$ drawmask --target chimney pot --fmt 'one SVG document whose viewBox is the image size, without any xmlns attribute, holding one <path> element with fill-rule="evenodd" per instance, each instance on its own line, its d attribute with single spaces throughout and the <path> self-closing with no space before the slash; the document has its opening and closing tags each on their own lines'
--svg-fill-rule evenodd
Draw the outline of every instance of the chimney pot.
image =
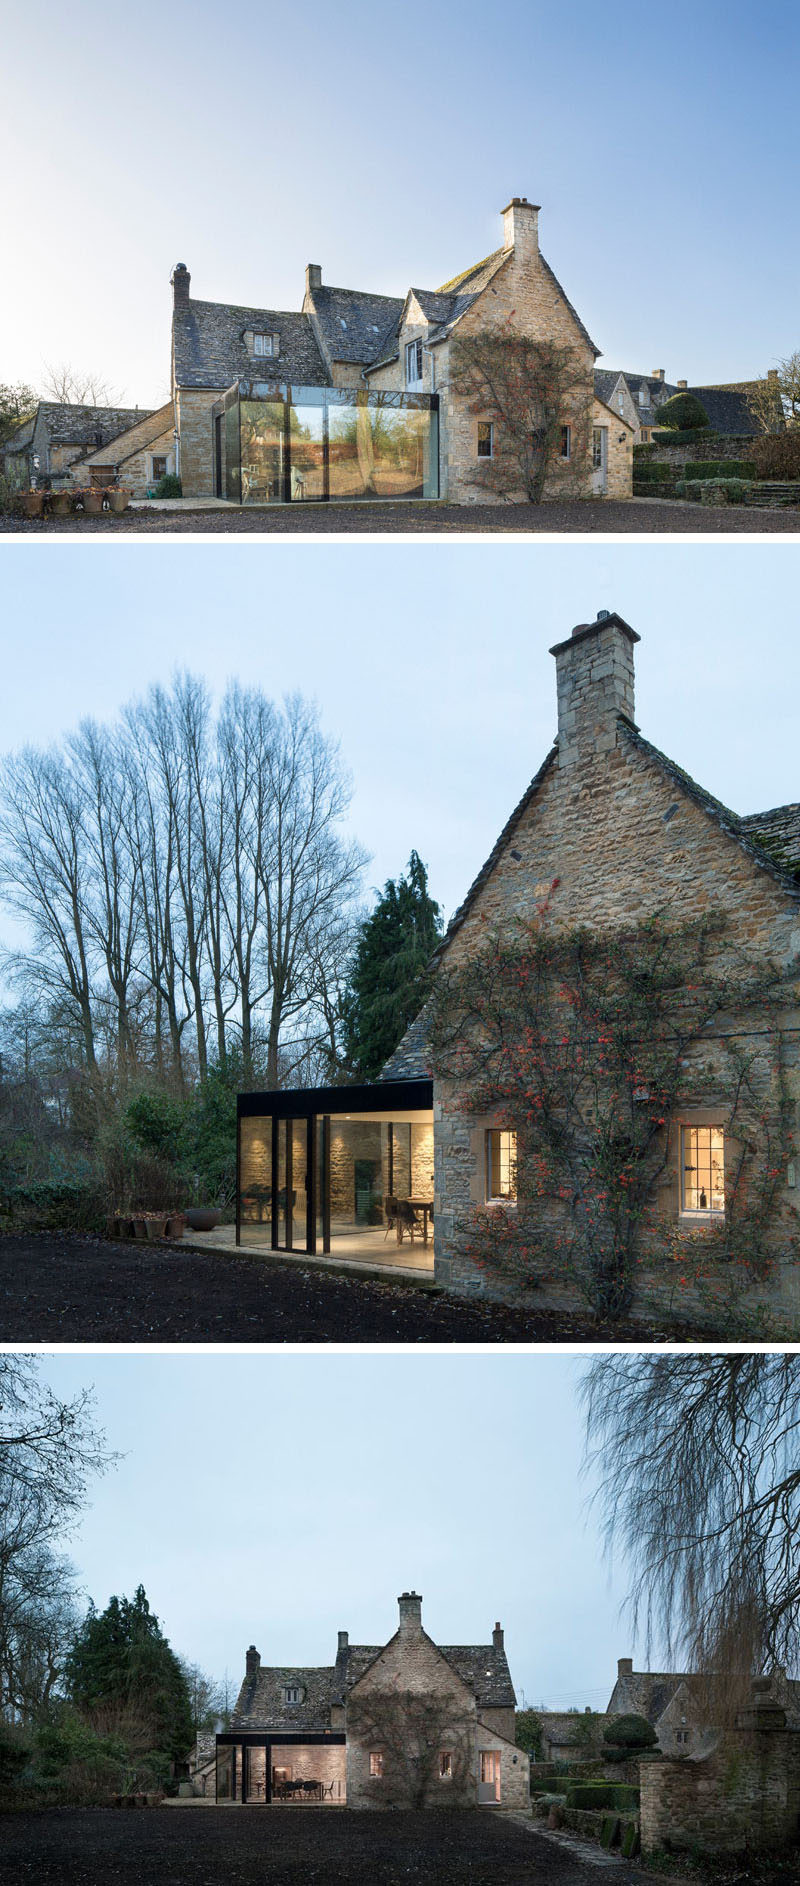
<svg viewBox="0 0 800 1886">
<path fill-rule="evenodd" d="M 173 287 L 174 306 L 185 305 L 190 299 L 190 273 L 184 263 L 180 262 L 174 267 L 170 280 Z"/>
</svg>

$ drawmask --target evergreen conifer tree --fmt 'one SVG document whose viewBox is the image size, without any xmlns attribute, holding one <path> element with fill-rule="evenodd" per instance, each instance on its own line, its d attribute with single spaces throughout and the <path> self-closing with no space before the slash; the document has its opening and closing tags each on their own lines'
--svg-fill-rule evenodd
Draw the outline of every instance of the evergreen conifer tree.
<svg viewBox="0 0 800 1886">
<path fill-rule="evenodd" d="M 188 1686 L 181 1664 L 167 1641 L 140 1585 L 133 1600 L 113 1596 L 101 1614 L 92 1604 L 68 1657 L 66 1674 L 71 1702 L 89 1721 L 110 1708 L 123 1715 L 127 1710 L 146 1726 L 152 1737 L 152 1749 L 162 1752 L 172 1762 L 183 1760 L 194 1738 Z"/>
<path fill-rule="evenodd" d="M 357 1080 L 374 1080 L 424 1003 L 429 991 L 429 962 L 443 929 L 438 904 L 429 896 L 426 867 L 413 849 L 405 875 L 388 880 L 373 910 L 361 926 L 343 1004 L 343 1060 L 349 1074 Z"/>
</svg>

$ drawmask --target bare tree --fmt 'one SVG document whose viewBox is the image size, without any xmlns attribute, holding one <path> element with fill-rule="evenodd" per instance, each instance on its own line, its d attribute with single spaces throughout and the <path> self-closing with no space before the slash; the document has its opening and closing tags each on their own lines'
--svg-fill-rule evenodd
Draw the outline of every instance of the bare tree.
<svg viewBox="0 0 800 1886">
<path fill-rule="evenodd" d="M 748 389 L 748 404 L 762 432 L 768 434 L 781 432 L 787 427 L 792 428 L 800 425 L 800 348 L 778 362 L 772 378 L 768 374 Z"/>
<path fill-rule="evenodd" d="M 92 407 L 106 407 L 118 404 L 120 396 L 99 373 L 76 369 L 69 364 L 46 366 L 44 385 L 45 396 L 56 403 Z"/>
<path fill-rule="evenodd" d="M 0 887 L 10 907 L 33 929 L 34 951 L 16 964 L 30 986 L 51 998 L 67 1000 L 79 1020 L 87 1069 L 94 1071 L 97 1065 L 92 947 L 86 897 L 89 868 L 82 785 L 66 758 L 57 752 L 42 753 L 29 748 L 5 763 L 0 782 Z"/>
<path fill-rule="evenodd" d="M 451 346 L 450 383 L 472 414 L 493 426 L 490 454 L 477 460 L 472 482 L 506 499 L 541 501 L 547 476 L 558 464 L 564 487 L 586 488 L 592 386 L 590 369 L 572 346 L 548 340 L 536 340 L 512 332 L 507 325 L 498 324 L 457 334 Z"/>
<path fill-rule="evenodd" d="M 434 1805 L 463 1807 L 475 1801 L 471 1783 L 471 1732 L 452 1697 L 431 1692 L 389 1690 L 351 1695 L 348 1704 L 348 1737 L 357 1740 L 363 1749 L 382 1756 L 382 1772 L 376 1782 L 376 1800 L 386 1806 L 417 1810 Z M 449 1762 L 447 1774 L 442 1774 L 442 1756 Z"/>
<path fill-rule="evenodd" d="M 797 1542 L 800 1525 L 800 1357 L 791 1353 L 607 1354 L 593 1362 L 584 1381 L 589 1467 L 599 1475 L 599 1501 L 609 1547 L 620 1546 L 630 1567 L 632 1621 L 644 1624 L 648 1652 L 654 1639 L 686 1659 L 691 1670 L 714 1674 L 716 1716 L 733 1711 L 745 1696 L 750 1677 L 774 1662 L 797 1672 L 800 1576 Z"/>
</svg>

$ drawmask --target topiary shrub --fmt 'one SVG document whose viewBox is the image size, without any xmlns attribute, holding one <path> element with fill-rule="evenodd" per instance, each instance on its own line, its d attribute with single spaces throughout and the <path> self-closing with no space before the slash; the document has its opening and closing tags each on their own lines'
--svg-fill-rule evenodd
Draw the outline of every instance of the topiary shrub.
<svg viewBox="0 0 800 1886">
<path fill-rule="evenodd" d="M 166 474 L 159 479 L 154 494 L 157 499 L 172 498 L 182 498 L 182 483 L 180 478 L 173 474 Z"/>
<path fill-rule="evenodd" d="M 658 428 L 665 428 L 670 431 L 683 430 L 695 431 L 709 426 L 708 415 L 699 400 L 691 393 L 679 392 L 658 407 Z"/>
<path fill-rule="evenodd" d="M 656 1745 L 658 1739 L 655 1731 L 647 1719 L 641 1715 L 630 1713 L 613 1718 L 603 1731 L 603 1740 L 609 1747 L 611 1751 L 618 1749 L 622 1751 L 622 1756 L 611 1754 L 609 1759 L 624 1759 L 627 1754 L 650 1748 Z"/>
<path fill-rule="evenodd" d="M 566 1795 L 568 1808 L 595 1809 L 615 1809 L 618 1813 L 635 1814 L 639 1807 L 639 1790 L 631 1785 L 600 1780 L 571 1784 Z"/>
</svg>

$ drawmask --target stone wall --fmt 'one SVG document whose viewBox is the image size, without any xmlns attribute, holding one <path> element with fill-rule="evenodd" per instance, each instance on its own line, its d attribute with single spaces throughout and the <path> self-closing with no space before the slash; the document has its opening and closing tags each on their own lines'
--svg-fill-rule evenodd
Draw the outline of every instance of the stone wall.
<svg viewBox="0 0 800 1886">
<path fill-rule="evenodd" d="M 73 481 L 77 486 L 89 484 L 93 467 L 113 465 L 119 483 L 137 498 L 144 497 L 147 489 L 152 483 L 152 455 L 166 457 L 168 474 L 175 472 L 174 410 L 171 401 L 109 442 L 107 446 L 89 454 L 83 463 L 72 472 Z"/>
<path fill-rule="evenodd" d="M 404 1784 L 404 1767 L 396 1748 L 399 1739 L 412 1754 L 420 1741 L 420 1759 L 430 1764 L 426 1805 L 473 1806 L 476 1800 L 476 1706 L 472 1695 L 421 1628 L 418 1605 L 410 1605 L 404 1614 L 402 1600 L 399 1632 L 381 1652 L 349 1694 L 347 1709 L 347 1794 L 350 1807 L 379 1808 L 395 1805 Z M 404 1694 L 419 1699 L 420 1712 L 429 1712 L 424 1725 L 399 1723 L 398 1714 Z M 434 1770 L 439 1743 L 442 1749 L 452 1748 L 456 1774 L 452 1781 L 439 1780 Z M 384 1750 L 384 1776 L 370 1776 L 370 1753 Z M 385 1716 L 384 1697 L 391 1699 Z"/>
<path fill-rule="evenodd" d="M 346 1750 L 342 1744 L 276 1745 L 272 1746 L 271 1759 L 273 1769 L 284 1768 L 288 1770 L 287 1778 L 292 1780 L 311 1779 L 320 1781 L 326 1788 L 332 1787 L 332 1794 L 326 1798 L 334 1804 L 343 1804 L 346 1798 Z"/>
<path fill-rule="evenodd" d="M 671 466 L 679 473 L 687 463 L 698 461 L 750 460 L 753 443 L 753 435 L 715 435 L 693 442 L 671 446 L 656 443 L 640 449 L 637 453 L 634 463 L 657 463 Z"/>
<path fill-rule="evenodd" d="M 180 437 L 180 474 L 184 496 L 214 496 L 213 433 L 212 407 L 222 396 L 226 389 L 197 389 L 177 388 L 175 396 L 177 421 Z"/>
<path fill-rule="evenodd" d="M 796 1841 L 800 1830 L 800 1734 L 783 1726 L 770 1730 L 734 1730 L 724 1737 L 715 1753 L 705 1760 L 687 1759 L 642 1765 L 640 1777 L 641 1797 L 641 1839 L 644 1852 L 660 1848 L 676 1851 L 697 1849 L 711 1853 L 779 1849 Z"/>
<path fill-rule="evenodd" d="M 674 912 L 683 920 L 723 913 L 729 918 L 729 936 L 720 943 L 720 965 L 735 970 L 741 949 L 755 962 L 786 964 L 800 951 L 800 904 L 692 794 L 691 785 L 670 774 L 617 722 L 616 711 L 633 714 L 629 659 L 621 634 L 606 657 L 600 636 L 562 690 L 559 758 L 548 769 L 450 943 L 446 960 L 456 964 L 494 930 L 544 909 L 541 921 L 558 930 L 583 925 L 600 932 L 645 920 L 656 912 Z M 483 1135 L 486 1124 L 513 1126 L 510 1120 L 467 1117 L 455 1092 L 436 1082 L 436 1280 L 449 1289 L 505 1293 L 459 1249 L 455 1225 L 483 1195 Z M 794 1316 L 800 1306 L 797 1265 L 786 1240 L 795 1200 L 787 1173 L 774 1234 L 776 1265 L 772 1278 L 756 1290 L 742 1274 L 742 1288 L 751 1304 L 781 1305 Z M 642 1271 L 641 1298 L 677 1313 L 674 1277 Z M 675 1220 L 678 1206 L 677 1144 L 653 1211 Z M 788 1036 L 785 1049 L 786 1076 L 800 1126 L 800 1069 L 795 1036 Z M 579 1300 L 568 1278 L 554 1275 L 547 1281 L 546 1300 L 561 1305 Z M 680 1295 L 679 1311 L 700 1311 L 702 1307 L 688 1290 Z M 710 1040 L 702 1050 L 713 1070 L 714 1047 Z M 794 1026 L 800 1018 L 787 1004 L 785 1023 Z M 710 1092 L 707 1074 L 699 1092 Z M 691 1110 L 686 1123 L 700 1123 Z"/>
<path fill-rule="evenodd" d="M 634 434 L 624 420 L 595 396 L 592 409 L 593 426 L 607 429 L 607 476 L 605 496 L 610 500 L 626 500 L 632 496 Z"/>
</svg>

